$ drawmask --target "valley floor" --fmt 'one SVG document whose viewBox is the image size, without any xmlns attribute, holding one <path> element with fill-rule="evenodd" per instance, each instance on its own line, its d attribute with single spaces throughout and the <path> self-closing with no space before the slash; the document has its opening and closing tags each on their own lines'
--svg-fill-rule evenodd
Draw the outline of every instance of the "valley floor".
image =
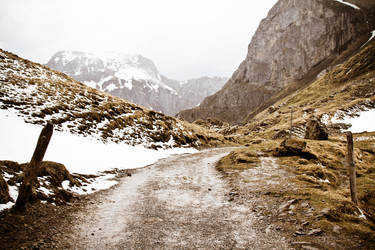
<svg viewBox="0 0 375 250">
<path fill-rule="evenodd" d="M 279 168 L 274 157 L 260 157 L 261 163 L 259 167 L 237 173 L 219 172 L 215 167 L 218 160 L 230 152 L 233 148 L 223 148 L 203 151 L 195 154 L 175 156 L 161 160 L 150 166 L 128 172 L 121 177 L 118 185 L 109 190 L 102 191 L 83 198 L 65 206 L 57 207 L 50 205 L 36 204 L 24 215 L 11 214 L 0 218 L 0 236 L 1 248 L 8 249 L 129 249 L 305 249 L 326 249 L 337 248 L 344 249 L 349 246 L 342 245 L 337 239 L 333 242 L 330 233 L 311 230 L 312 234 L 302 238 L 289 232 L 288 226 L 296 222 L 287 209 L 294 204 L 274 192 L 267 191 L 283 188 L 291 188 L 291 174 Z"/>
</svg>

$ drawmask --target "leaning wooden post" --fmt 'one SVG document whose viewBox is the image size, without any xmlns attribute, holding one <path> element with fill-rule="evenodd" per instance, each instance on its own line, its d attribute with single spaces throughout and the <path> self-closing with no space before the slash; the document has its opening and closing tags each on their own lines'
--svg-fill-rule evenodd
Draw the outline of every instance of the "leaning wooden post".
<svg viewBox="0 0 375 250">
<path fill-rule="evenodd" d="M 347 159 L 349 170 L 350 189 L 351 193 L 351 201 L 358 205 L 357 193 L 356 182 L 356 173 L 354 160 L 353 153 L 353 137 L 351 132 L 347 132 L 346 134 L 347 138 L 347 151 L 348 151 L 347 155 Z"/>
<path fill-rule="evenodd" d="M 292 137 L 293 123 L 293 107 L 290 107 L 291 112 L 290 117 L 290 133 L 289 137 Z"/>
<path fill-rule="evenodd" d="M 32 187 L 35 180 L 39 171 L 40 166 L 44 156 L 53 133 L 53 124 L 48 123 L 42 130 L 37 143 L 34 153 L 30 162 L 24 169 L 24 178 L 19 190 L 19 194 L 15 206 L 18 209 L 23 209 L 27 203 L 28 203 L 32 193 Z"/>
</svg>

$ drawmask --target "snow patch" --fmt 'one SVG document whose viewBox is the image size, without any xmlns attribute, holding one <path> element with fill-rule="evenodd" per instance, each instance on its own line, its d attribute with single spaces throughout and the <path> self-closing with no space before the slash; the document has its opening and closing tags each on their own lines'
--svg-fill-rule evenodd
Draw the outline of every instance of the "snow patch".
<svg viewBox="0 0 375 250">
<path fill-rule="evenodd" d="M 370 109 L 372 110 L 360 111 L 359 111 L 356 117 L 345 116 L 341 119 L 337 118 L 338 117 L 338 113 L 336 113 L 332 120 L 333 123 L 344 123 L 353 125 L 348 129 L 348 130 L 354 133 L 358 133 L 366 131 L 368 132 L 375 131 L 375 126 L 374 128 L 375 120 L 375 109 Z"/>
<path fill-rule="evenodd" d="M 118 182 L 114 180 L 111 180 L 116 176 L 113 174 L 107 174 L 109 175 L 104 175 L 90 180 L 90 183 L 85 183 L 81 182 L 82 186 L 70 186 L 70 181 L 66 180 L 61 183 L 63 188 L 68 191 L 81 195 L 84 195 L 93 193 L 97 191 L 107 189 L 117 184 Z"/>
<path fill-rule="evenodd" d="M 11 198 L 15 201 L 17 200 L 18 194 L 18 187 L 16 186 L 8 186 L 9 191 L 8 191 Z M 9 201 L 8 203 L 4 204 L 0 204 L 0 211 L 4 210 L 5 209 L 10 209 L 15 203 L 16 202 Z"/>
<path fill-rule="evenodd" d="M 374 29 L 371 33 L 371 36 L 368 41 L 361 46 L 361 48 L 368 44 L 375 36 L 375 31 Z"/>
<path fill-rule="evenodd" d="M 331 182 L 327 179 L 318 179 L 319 182 L 324 183 L 329 183 Z"/>
<path fill-rule="evenodd" d="M 143 147 L 142 145 L 132 146 L 122 142 L 118 143 L 112 142 L 105 143 L 92 136 L 86 136 L 72 134 L 66 131 L 62 132 L 55 130 L 46 153 L 44 160 L 54 161 L 64 164 L 70 173 L 95 174 L 107 170 L 116 169 L 130 169 L 143 167 L 153 163 L 160 159 L 176 154 L 193 153 L 198 151 L 193 148 L 175 148 L 155 150 Z M 25 123 L 22 118 L 17 116 L 9 110 L 0 110 L 0 139 L 0 159 L 17 161 L 18 162 L 27 162 L 31 159 L 38 137 L 43 126 Z M 169 144 L 174 143 L 170 140 Z"/>
<path fill-rule="evenodd" d="M 130 90 L 132 90 L 133 87 L 132 82 L 133 81 L 128 81 L 130 80 L 126 81 L 125 82 L 124 87 L 125 87 Z"/>
<path fill-rule="evenodd" d="M 14 202 L 10 202 L 12 201 L 9 202 L 5 204 L 0 204 L 0 211 L 4 210 L 5 209 L 10 209 L 14 204 Z"/>
<path fill-rule="evenodd" d="M 38 191 L 45 194 L 47 196 L 49 196 L 53 194 L 53 190 L 52 192 L 51 190 L 41 186 L 42 187 L 40 187 L 35 191 Z"/>
<path fill-rule="evenodd" d="M 358 217 L 361 219 L 367 220 L 366 216 L 365 215 L 362 210 L 358 207 L 358 209 L 360 213 Z"/>
<path fill-rule="evenodd" d="M 15 201 L 17 200 L 18 196 L 18 186 L 8 186 L 9 192 L 10 197 Z"/>
<path fill-rule="evenodd" d="M 357 6 L 351 3 L 347 2 L 343 0 L 334 0 L 336 1 L 351 7 L 355 9 L 359 10 L 361 9 Z"/>
</svg>

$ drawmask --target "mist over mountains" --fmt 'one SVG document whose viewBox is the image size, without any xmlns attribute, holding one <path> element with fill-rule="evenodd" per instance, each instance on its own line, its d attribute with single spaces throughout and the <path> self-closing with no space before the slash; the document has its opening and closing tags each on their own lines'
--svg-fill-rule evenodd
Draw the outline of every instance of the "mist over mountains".
<svg viewBox="0 0 375 250">
<path fill-rule="evenodd" d="M 206 97 L 215 93 L 225 84 L 228 78 L 220 77 L 205 77 L 183 81 L 172 80 L 160 74 L 153 61 L 141 55 L 133 55 L 117 53 L 94 54 L 76 51 L 61 51 L 53 55 L 46 65 L 55 70 L 62 72 L 83 83 L 89 86 L 122 98 L 154 110 L 162 112 L 169 115 L 173 115 L 182 110 L 195 107 Z"/>
</svg>

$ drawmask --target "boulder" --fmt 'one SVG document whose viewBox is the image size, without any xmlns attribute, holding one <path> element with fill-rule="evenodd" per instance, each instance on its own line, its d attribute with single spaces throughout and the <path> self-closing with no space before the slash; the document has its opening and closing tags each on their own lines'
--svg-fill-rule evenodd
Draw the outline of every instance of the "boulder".
<svg viewBox="0 0 375 250">
<path fill-rule="evenodd" d="M 305 139 L 318 140 L 328 140 L 328 131 L 326 125 L 316 119 L 311 119 L 307 122 L 306 126 Z"/>
<path fill-rule="evenodd" d="M 40 167 L 39 171 L 38 176 L 42 177 L 45 176 L 50 176 L 49 180 L 54 187 L 61 187 L 61 182 L 65 180 L 69 180 L 72 185 L 81 186 L 81 183 L 75 178 L 71 175 L 64 165 L 56 162 L 48 161 L 43 161 Z"/>
<path fill-rule="evenodd" d="M 317 159 L 317 157 L 313 154 L 308 151 L 306 147 L 307 143 L 304 141 L 300 139 L 294 138 L 286 138 L 288 139 L 284 139 L 281 143 L 280 146 L 275 149 L 274 156 L 299 156 L 306 159 Z"/>
<path fill-rule="evenodd" d="M 282 139 L 289 138 L 290 136 L 290 132 L 286 130 L 281 130 L 277 132 L 272 136 L 272 139 L 276 140 L 277 139 Z"/>
</svg>

